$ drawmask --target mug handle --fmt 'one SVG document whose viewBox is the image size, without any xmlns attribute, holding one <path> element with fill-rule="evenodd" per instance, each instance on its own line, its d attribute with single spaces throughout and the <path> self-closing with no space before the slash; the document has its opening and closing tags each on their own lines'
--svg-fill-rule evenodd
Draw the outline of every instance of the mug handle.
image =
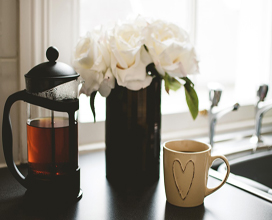
<svg viewBox="0 0 272 220">
<path fill-rule="evenodd" d="M 10 118 L 10 110 L 12 105 L 17 101 L 22 100 L 24 101 L 26 91 L 24 90 L 17 92 L 9 96 L 5 104 L 4 109 L 2 127 L 2 135 L 3 149 L 6 162 L 9 169 L 12 174 L 17 180 L 20 183 L 25 187 L 27 188 L 28 186 L 27 180 L 25 178 L 18 169 L 14 162 L 13 157 L 13 143 L 12 130 Z"/>
<path fill-rule="evenodd" d="M 218 155 L 214 156 L 211 156 L 210 159 L 212 165 L 212 162 L 216 159 L 222 159 L 226 165 L 227 169 L 227 172 L 223 181 L 216 187 L 212 188 L 207 188 L 206 186 L 205 197 L 209 195 L 217 190 L 223 186 L 226 182 L 230 173 L 230 166 L 226 157 L 222 155 Z"/>
</svg>

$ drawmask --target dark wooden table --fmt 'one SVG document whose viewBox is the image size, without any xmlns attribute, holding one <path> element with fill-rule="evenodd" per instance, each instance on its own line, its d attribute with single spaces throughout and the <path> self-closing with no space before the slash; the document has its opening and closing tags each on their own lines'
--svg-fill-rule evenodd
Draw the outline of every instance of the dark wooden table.
<svg viewBox="0 0 272 220">
<path fill-rule="evenodd" d="M 39 207 L 34 209 L 24 198 L 25 189 L 12 177 L 7 168 L 0 169 L 0 219 L 3 220 L 9 219 L 14 220 L 32 220 L 48 219 L 52 220 L 57 219 L 72 219 L 87 220 L 91 219 L 98 220 L 110 220 L 112 219 L 123 220 L 140 219 L 138 220 L 151 219 L 157 220 L 164 219 L 181 219 L 230 220 L 242 220 L 246 219 L 253 220 L 272 219 L 272 204 L 262 199 L 243 191 L 228 184 L 226 184 L 216 192 L 205 198 L 204 204 L 198 207 L 192 208 L 182 208 L 176 207 L 166 202 L 163 177 L 161 169 L 161 176 L 159 181 L 146 189 L 138 190 L 121 191 L 115 188 L 109 183 L 105 177 L 105 160 L 104 151 L 98 151 L 80 155 L 79 160 L 81 171 L 81 187 L 83 191 L 83 197 L 79 202 L 62 208 L 61 204 L 57 205 L 53 208 Z M 212 187 L 220 183 L 219 181 L 209 176 L 208 186 Z"/>
</svg>

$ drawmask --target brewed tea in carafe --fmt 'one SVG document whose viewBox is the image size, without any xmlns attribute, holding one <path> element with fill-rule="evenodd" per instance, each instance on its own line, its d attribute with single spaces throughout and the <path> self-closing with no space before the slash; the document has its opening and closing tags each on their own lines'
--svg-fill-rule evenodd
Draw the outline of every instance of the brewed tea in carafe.
<svg viewBox="0 0 272 220">
<path fill-rule="evenodd" d="M 75 124 L 76 128 L 74 134 L 69 134 L 69 121 L 68 117 L 62 116 L 58 116 L 57 112 L 52 112 L 51 111 L 52 115 L 47 117 L 39 117 L 27 120 L 27 137 L 28 157 L 29 171 L 34 175 L 43 177 L 47 175 L 64 175 L 74 169 L 74 165 L 78 163 L 78 159 L 77 154 L 71 156 L 69 148 L 69 135 L 73 135 L 75 139 L 77 139 L 77 123 Z M 74 147 L 77 150 L 77 140 Z"/>
<path fill-rule="evenodd" d="M 54 111 L 31 104 L 27 104 L 27 139 L 28 155 L 29 173 L 37 178 L 46 178 L 46 176 L 63 175 L 72 171 L 77 168 L 78 160 L 78 152 L 71 152 L 71 149 L 78 149 L 78 144 L 77 114 L 75 114 L 75 120 L 72 122 L 75 127 L 73 134 L 69 134 L 69 115 L 65 112 Z M 36 93 L 35 95 L 56 100 L 61 100 L 63 101 L 77 98 L 78 90 L 78 80 L 74 80 L 74 81 L 59 85 L 53 89 L 40 93 Z M 69 136 L 73 136 L 73 145 L 71 148 L 69 140 Z"/>
</svg>

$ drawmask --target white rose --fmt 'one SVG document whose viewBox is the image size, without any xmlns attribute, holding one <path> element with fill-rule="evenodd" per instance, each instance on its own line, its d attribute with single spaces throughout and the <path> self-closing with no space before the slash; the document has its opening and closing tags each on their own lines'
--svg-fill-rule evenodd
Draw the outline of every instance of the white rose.
<svg viewBox="0 0 272 220">
<path fill-rule="evenodd" d="M 99 91 L 102 96 L 108 96 L 112 88 L 114 88 L 115 80 L 110 69 L 110 55 L 106 45 L 103 39 L 103 35 L 100 35 L 100 31 L 96 30 L 87 34 L 87 36 L 80 39 L 76 47 L 76 52 L 75 50 L 73 65 L 75 69 L 81 76 L 85 81 L 82 87 L 80 92 L 85 94 L 89 96 L 93 91 Z"/>
<path fill-rule="evenodd" d="M 143 31 L 144 39 L 144 43 L 147 47 L 152 58 L 156 68 L 159 73 L 164 76 L 166 71 L 171 77 L 184 77 L 190 74 L 194 74 L 199 72 L 198 67 L 198 61 L 196 55 L 195 50 L 193 46 L 189 41 L 189 37 L 185 30 L 171 23 L 167 23 L 159 20 L 153 22 L 146 27 Z"/>
<path fill-rule="evenodd" d="M 143 28 L 146 23 L 139 17 L 133 22 L 125 23 L 121 24 L 117 24 L 109 33 L 108 38 L 109 49 L 111 53 L 111 68 L 113 74 L 117 80 L 118 85 L 124 86 L 131 90 L 140 90 L 141 88 L 145 88 L 151 84 L 152 77 L 146 74 L 146 66 L 152 62 L 150 55 L 146 51 L 143 45 L 143 39 L 141 33 Z"/>
</svg>

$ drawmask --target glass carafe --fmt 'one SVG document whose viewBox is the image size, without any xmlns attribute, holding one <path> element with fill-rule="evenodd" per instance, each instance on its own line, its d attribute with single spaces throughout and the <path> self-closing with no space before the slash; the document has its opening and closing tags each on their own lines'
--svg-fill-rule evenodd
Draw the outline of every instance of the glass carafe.
<svg viewBox="0 0 272 220">
<path fill-rule="evenodd" d="M 76 111 L 73 118 L 69 123 L 69 114 L 66 112 L 55 111 L 28 103 L 27 106 L 27 139 L 28 155 L 29 175 L 33 175 L 36 177 L 45 178 L 46 176 L 63 175 L 71 172 L 77 168 L 78 160 L 78 136 L 77 113 Z M 34 95 L 54 100 L 60 100 L 64 102 L 77 99 L 78 93 L 78 80 L 73 80 L 73 81 L 62 84 L 47 91 L 33 94 Z M 70 133 L 71 127 L 73 127 L 73 133 Z"/>
</svg>

